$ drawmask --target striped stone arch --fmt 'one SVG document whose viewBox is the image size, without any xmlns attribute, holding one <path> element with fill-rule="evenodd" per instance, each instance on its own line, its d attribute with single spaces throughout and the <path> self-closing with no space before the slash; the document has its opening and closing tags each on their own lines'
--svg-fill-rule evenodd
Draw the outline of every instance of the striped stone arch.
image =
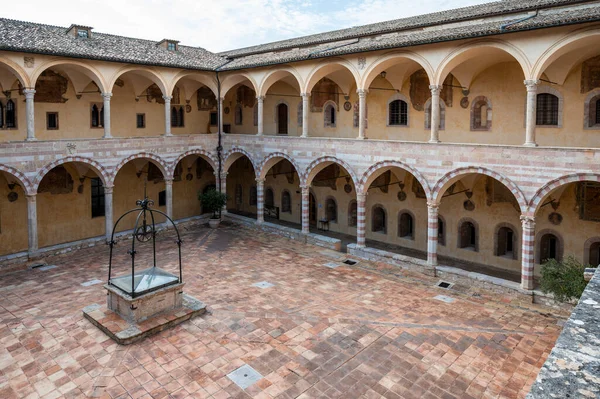
<svg viewBox="0 0 600 399">
<path fill-rule="evenodd" d="M 114 181 L 118 173 L 123 166 L 129 162 L 135 159 L 146 159 L 154 161 L 153 163 L 159 168 L 165 179 L 167 179 L 169 175 L 167 172 L 168 168 L 168 163 L 164 159 L 159 156 L 152 153 L 144 152 L 133 154 L 121 160 L 115 167 L 111 176 L 110 183 L 111 186 L 114 185 Z"/>
<path fill-rule="evenodd" d="M 265 178 L 269 170 L 278 162 L 283 159 L 288 160 L 294 167 L 298 175 L 301 182 L 303 181 L 304 177 L 302 171 L 299 167 L 295 160 L 288 155 L 284 153 L 278 152 L 274 152 L 276 153 L 271 153 L 264 158 L 260 164 L 259 169 L 259 178 Z M 282 159 L 276 159 L 281 157 Z"/>
<path fill-rule="evenodd" d="M 231 166 L 239 157 L 234 157 L 235 154 L 241 154 L 247 157 L 251 162 L 255 173 L 258 177 L 258 172 L 259 168 L 256 163 L 252 156 L 245 150 L 241 148 L 235 147 L 228 151 L 224 154 L 223 159 L 225 160 L 223 168 L 223 172 L 227 173 L 227 172 Z"/>
<path fill-rule="evenodd" d="M 451 181 L 455 181 L 457 177 L 468 174 L 472 174 L 472 173 L 485 175 L 496 179 L 507 187 L 515 197 L 519 205 L 521 213 L 523 213 L 528 209 L 528 205 L 524 195 L 518 186 L 504 175 L 486 168 L 482 167 L 469 166 L 469 167 L 458 168 L 444 175 L 436 184 L 433 189 L 431 198 L 434 203 L 439 203 L 443 194 Z"/>
<path fill-rule="evenodd" d="M 174 177 L 175 169 L 180 161 L 186 157 L 190 155 L 198 155 L 208 162 L 213 169 L 213 173 L 217 171 L 217 165 L 218 161 L 216 161 L 210 153 L 204 150 L 200 149 L 193 149 L 180 154 L 168 167 L 167 172 L 169 176 Z"/>
<path fill-rule="evenodd" d="M 431 190 L 429 184 L 427 180 L 419 171 L 408 165 L 400 161 L 390 160 L 387 160 L 378 162 L 370 167 L 363 175 L 360 181 L 359 186 L 356 191 L 360 193 L 365 193 L 368 189 L 367 183 L 373 175 L 379 170 L 383 168 L 390 167 L 397 167 L 404 170 L 413 175 L 419 182 L 423 188 L 426 194 L 428 202 L 431 198 Z"/>
<path fill-rule="evenodd" d="M 592 173 L 576 173 L 557 178 L 549 182 L 537 191 L 530 202 L 529 208 L 530 214 L 535 214 L 541 201 L 550 193 L 557 188 L 566 184 L 577 182 L 585 181 L 600 182 L 600 174 Z"/>
<path fill-rule="evenodd" d="M 40 183 L 47 173 L 54 168 L 60 165 L 74 162 L 83 163 L 91 167 L 101 180 L 105 187 L 113 185 L 110 173 L 105 167 L 96 161 L 87 157 L 75 156 L 70 156 L 56 160 L 47 165 L 39 171 L 34 181 L 33 186 L 36 193 Z"/>
<path fill-rule="evenodd" d="M 20 171 L 16 169 L 6 165 L 0 164 L 0 171 L 6 172 L 6 173 L 11 175 L 16 178 L 24 191 L 26 195 L 35 195 L 37 190 L 34 190 L 34 187 L 28 178 Z"/>
<path fill-rule="evenodd" d="M 359 180 L 356 174 L 352 168 L 347 163 L 340 159 L 332 156 L 325 156 L 316 159 L 306 168 L 301 181 L 301 186 L 310 185 L 314 177 L 323 169 L 315 170 L 320 164 L 328 162 L 336 163 L 344 168 L 350 175 L 356 190 L 359 186 Z"/>
</svg>

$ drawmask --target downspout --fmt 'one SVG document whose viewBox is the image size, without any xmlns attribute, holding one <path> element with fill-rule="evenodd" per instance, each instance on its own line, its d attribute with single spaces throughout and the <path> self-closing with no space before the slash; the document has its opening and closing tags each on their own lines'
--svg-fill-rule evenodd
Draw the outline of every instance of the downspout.
<svg viewBox="0 0 600 399">
<path fill-rule="evenodd" d="M 526 21 L 533 18 L 537 17 L 539 13 L 539 9 L 537 9 L 534 15 L 531 15 L 516 21 L 511 22 L 500 26 L 501 31 L 505 31 L 506 28 L 513 25 Z"/>
</svg>

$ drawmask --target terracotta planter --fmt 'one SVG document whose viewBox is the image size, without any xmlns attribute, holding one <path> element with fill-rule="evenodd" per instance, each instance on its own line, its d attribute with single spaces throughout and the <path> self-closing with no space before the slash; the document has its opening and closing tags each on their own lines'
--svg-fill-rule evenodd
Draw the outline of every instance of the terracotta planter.
<svg viewBox="0 0 600 399">
<path fill-rule="evenodd" d="M 211 219 L 213 218 L 209 219 L 209 224 L 210 228 L 217 228 L 219 225 L 221 220 L 219 219 Z"/>
</svg>

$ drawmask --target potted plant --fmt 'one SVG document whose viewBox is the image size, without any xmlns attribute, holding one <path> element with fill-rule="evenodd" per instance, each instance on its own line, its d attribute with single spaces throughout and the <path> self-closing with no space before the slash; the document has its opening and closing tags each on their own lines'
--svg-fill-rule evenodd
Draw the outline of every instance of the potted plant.
<svg viewBox="0 0 600 399">
<path fill-rule="evenodd" d="M 212 212 L 212 216 L 209 220 L 209 226 L 212 228 L 216 228 L 220 223 L 220 210 L 226 205 L 227 201 L 227 195 L 213 188 L 212 188 L 204 193 L 199 193 L 198 198 L 204 211 Z"/>
</svg>

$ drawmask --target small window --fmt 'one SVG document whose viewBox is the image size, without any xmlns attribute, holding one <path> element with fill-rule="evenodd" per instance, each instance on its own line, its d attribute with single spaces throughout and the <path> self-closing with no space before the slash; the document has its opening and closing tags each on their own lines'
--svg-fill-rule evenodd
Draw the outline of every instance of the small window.
<svg viewBox="0 0 600 399">
<path fill-rule="evenodd" d="M 438 241 L 439 245 L 445 246 L 445 231 L 446 231 L 445 227 L 446 227 L 443 219 L 439 218 L 438 219 Z"/>
<path fill-rule="evenodd" d="M 242 125 L 243 123 L 243 109 L 241 105 L 239 104 L 237 104 L 235 108 L 235 113 L 234 117 L 235 121 L 235 125 Z"/>
<path fill-rule="evenodd" d="M 476 131 L 487 131 L 491 130 L 491 119 L 492 115 L 491 104 L 489 100 L 484 96 L 477 96 L 473 101 L 471 109 L 471 130 Z"/>
<path fill-rule="evenodd" d="M 234 197 L 236 208 L 239 209 L 241 208 L 243 201 L 243 189 L 241 184 L 237 184 L 235 188 L 235 195 Z"/>
<path fill-rule="evenodd" d="M 558 238 L 553 234 L 549 233 L 543 235 L 540 241 L 540 253 L 539 258 L 541 264 L 551 259 L 555 259 L 560 261 L 559 248 L 559 243 Z"/>
<path fill-rule="evenodd" d="M 145 113 L 140 113 L 136 114 L 136 127 L 139 128 L 145 128 L 146 126 L 145 117 Z"/>
<path fill-rule="evenodd" d="M 559 98 L 553 94 L 545 93 L 541 93 L 537 95 L 536 121 L 536 125 L 541 126 L 558 126 L 559 116 Z"/>
<path fill-rule="evenodd" d="M 588 262 L 591 266 L 595 267 L 600 265 L 600 242 L 595 242 L 590 246 L 588 256 Z"/>
<path fill-rule="evenodd" d="M 2 103 L 0 101 L 0 128 L 3 128 L 4 126 L 4 107 Z"/>
<path fill-rule="evenodd" d="M 264 201 L 265 206 L 274 207 L 274 193 L 272 189 L 271 188 L 267 188 L 265 192 L 265 196 Z"/>
<path fill-rule="evenodd" d="M 159 192 L 158 199 L 159 199 L 158 202 L 159 207 L 162 206 L 166 206 L 166 190 L 163 190 Z"/>
<path fill-rule="evenodd" d="M 406 102 L 402 100 L 395 100 L 389 103 L 389 126 L 408 126 L 408 107 Z"/>
<path fill-rule="evenodd" d="M 336 110 L 334 104 L 330 103 L 325 106 L 324 111 L 324 123 L 325 127 L 336 127 Z"/>
<path fill-rule="evenodd" d="M 513 230 L 508 227 L 502 227 L 497 230 L 496 256 L 502 257 L 506 257 L 512 259 L 516 259 L 515 242 L 516 237 Z"/>
<path fill-rule="evenodd" d="M 213 126 L 217 126 L 218 124 L 218 119 L 217 112 L 210 112 L 210 125 Z"/>
<path fill-rule="evenodd" d="M 286 190 L 282 192 L 281 204 L 282 212 L 288 213 L 292 213 L 291 198 L 290 192 Z"/>
<path fill-rule="evenodd" d="M 6 103 L 6 114 L 5 118 L 6 124 L 6 128 L 17 128 L 16 123 L 17 119 L 16 114 L 16 108 L 14 103 L 12 99 Z"/>
<path fill-rule="evenodd" d="M 252 186 L 250 190 L 249 201 L 249 205 L 252 206 L 256 206 L 257 204 L 257 188 L 256 186 Z"/>
<path fill-rule="evenodd" d="M 356 227 L 357 225 L 357 202 L 353 200 L 350 204 L 349 206 L 348 217 L 348 226 L 351 227 Z"/>
<path fill-rule="evenodd" d="M 595 107 L 596 111 L 595 118 L 595 125 L 600 125 L 600 97 L 596 99 Z"/>
<path fill-rule="evenodd" d="M 102 182 L 100 178 L 91 178 L 91 204 L 92 218 L 105 216 L 105 199 L 104 188 Z"/>
<path fill-rule="evenodd" d="M 102 104 L 92 104 L 90 117 L 91 119 L 90 123 L 92 128 L 98 128 L 103 127 L 103 121 L 104 117 L 103 106 Z"/>
<path fill-rule="evenodd" d="M 464 221 L 460 226 L 459 231 L 458 244 L 459 248 L 468 249 L 468 250 L 477 251 L 477 231 L 474 223 L 468 221 Z"/>
<path fill-rule="evenodd" d="M 77 32 L 77 37 L 80 38 L 85 38 L 85 39 L 89 38 L 89 31 L 86 29 L 78 29 Z"/>
<path fill-rule="evenodd" d="M 333 198 L 328 198 L 326 201 L 325 207 L 326 213 L 326 217 L 329 222 L 337 222 L 337 204 Z"/>
<path fill-rule="evenodd" d="M 406 212 L 404 212 L 399 215 L 398 236 L 402 238 L 413 240 L 414 238 L 414 220 L 412 215 Z"/>
<path fill-rule="evenodd" d="M 253 108 L 253 124 L 254 126 L 258 126 L 258 103 L 256 103 Z"/>
<path fill-rule="evenodd" d="M 297 125 L 298 127 L 302 127 L 303 125 L 303 103 L 301 100 L 298 105 L 297 112 Z"/>
<path fill-rule="evenodd" d="M 48 112 L 46 113 L 47 119 L 47 130 L 58 130 L 59 127 L 58 114 L 57 112 Z"/>
<path fill-rule="evenodd" d="M 372 232 L 376 232 L 386 234 L 387 232 L 386 214 L 384 209 L 380 206 L 374 206 L 372 213 Z"/>
<path fill-rule="evenodd" d="M 177 49 L 177 47 L 176 43 L 172 42 L 167 42 L 167 50 L 172 51 L 176 51 Z"/>
<path fill-rule="evenodd" d="M 171 114 L 171 127 L 179 127 L 178 118 L 179 115 L 176 107 L 172 107 Z"/>
</svg>

